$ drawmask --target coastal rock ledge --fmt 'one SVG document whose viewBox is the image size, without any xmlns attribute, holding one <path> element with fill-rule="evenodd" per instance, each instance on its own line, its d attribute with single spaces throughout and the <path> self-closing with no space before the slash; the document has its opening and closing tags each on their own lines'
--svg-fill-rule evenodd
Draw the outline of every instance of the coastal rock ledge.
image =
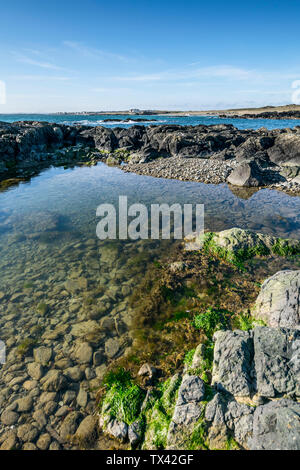
<svg viewBox="0 0 300 470">
<path fill-rule="evenodd" d="M 256 130 L 240 130 L 229 124 L 188 126 L 170 125 L 155 125 L 145 126 L 135 125 L 127 129 L 117 127 L 112 129 L 102 127 L 72 126 L 43 122 L 23 121 L 12 123 L 0 122 L 0 179 L 24 175 L 31 169 L 37 170 L 46 165 L 82 161 L 93 163 L 101 160 L 113 165 L 126 164 L 122 168 L 126 171 L 131 171 L 154 176 L 175 178 L 213 183 L 228 182 L 233 185 L 249 187 L 267 186 L 272 187 L 282 187 L 289 190 L 300 190 L 300 128 L 268 130 L 264 128 Z"/>
</svg>

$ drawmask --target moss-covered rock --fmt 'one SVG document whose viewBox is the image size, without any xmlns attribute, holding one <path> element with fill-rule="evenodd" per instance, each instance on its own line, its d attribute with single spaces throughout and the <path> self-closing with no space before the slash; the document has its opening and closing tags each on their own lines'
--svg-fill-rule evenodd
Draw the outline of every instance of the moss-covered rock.
<svg viewBox="0 0 300 470">
<path fill-rule="evenodd" d="M 218 256 L 233 264 L 240 265 L 245 261 L 257 256 L 268 256 L 272 255 L 281 256 L 291 256 L 300 255 L 300 242 L 297 240 L 278 238 L 268 235 L 238 228 L 234 228 L 216 233 L 212 232 L 208 232 L 198 237 L 197 242 L 199 248 Z"/>
</svg>

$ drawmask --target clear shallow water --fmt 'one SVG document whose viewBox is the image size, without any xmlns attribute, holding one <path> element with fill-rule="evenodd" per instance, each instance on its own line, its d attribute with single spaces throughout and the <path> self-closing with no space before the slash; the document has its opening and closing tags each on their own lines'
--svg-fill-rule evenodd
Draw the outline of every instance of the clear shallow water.
<svg viewBox="0 0 300 470">
<path fill-rule="evenodd" d="M 240 119 L 220 118 L 216 116 L 176 116 L 154 115 L 137 116 L 129 115 L 93 115 L 89 116 L 77 115 L 31 114 L 10 114 L 8 115 L 0 114 L 0 121 L 11 122 L 23 120 L 44 121 L 73 125 L 77 124 L 95 126 L 102 125 L 106 127 L 129 127 L 133 125 L 177 124 L 180 125 L 197 125 L 202 124 L 206 125 L 221 124 L 231 124 L 240 129 L 257 129 L 264 127 L 269 129 L 284 128 L 292 128 L 300 125 L 300 120 L 292 120 L 288 119 L 284 120 L 258 119 Z M 135 122 L 131 120 L 137 118 L 143 120 L 140 122 Z M 114 122 L 113 119 L 120 119 L 122 122 Z M 153 122 L 146 122 L 150 119 L 157 120 Z M 124 122 L 125 119 L 132 119 L 128 122 Z M 105 123 L 104 120 L 110 120 Z"/>
<path fill-rule="evenodd" d="M 243 199 L 233 194 L 226 185 L 212 185 L 160 179 L 132 174 L 99 163 L 96 167 L 79 167 L 72 169 L 50 168 L 28 181 L 0 193 L 0 339 L 6 343 L 8 372 L 0 368 L 0 394 L 6 392 L 4 405 L 0 405 L 0 411 L 18 398 L 28 393 L 21 383 L 29 380 L 25 358 L 32 355 L 31 347 L 47 346 L 52 352 L 51 368 L 61 367 L 68 377 L 70 366 L 80 368 L 81 376 L 72 387 L 83 387 L 87 394 L 86 413 L 92 413 L 95 405 L 96 394 L 109 363 L 130 349 L 132 342 L 132 321 L 133 315 L 129 298 L 143 278 L 148 265 L 158 259 L 162 253 L 166 253 L 171 242 L 149 241 L 102 242 L 96 238 L 96 207 L 102 203 L 118 203 L 118 195 L 127 195 L 129 204 L 137 202 L 149 205 L 153 203 L 193 203 L 205 204 L 205 227 L 210 230 L 220 230 L 236 226 L 248 228 L 283 237 L 300 238 L 300 198 L 287 196 L 283 193 L 264 189 L 257 192 L 247 199 Z M 81 363 L 77 351 L 87 342 L 93 349 L 94 356 L 89 365 Z M 62 419 L 51 414 L 47 419 L 55 429 L 59 429 Z M 43 389 L 36 386 L 37 402 Z M 12 390 L 7 383 L 14 380 L 18 381 Z M 0 434 L 4 428 L 0 423 Z M 62 400 L 64 391 L 57 401 Z"/>
</svg>

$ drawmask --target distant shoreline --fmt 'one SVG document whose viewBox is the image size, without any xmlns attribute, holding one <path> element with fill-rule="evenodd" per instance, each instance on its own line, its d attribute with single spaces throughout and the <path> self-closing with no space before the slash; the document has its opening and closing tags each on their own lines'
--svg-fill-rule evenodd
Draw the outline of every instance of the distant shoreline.
<svg viewBox="0 0 300 470">
<path fill-rule="evenodd" d="M 300 119 L 300 105 L 293 105 L 276 106 L 268 106 L 256 108 L 243 108 L 214 110 L 192 110 L 188 111 L 176 110 L 142 110 L 136 109 L 117 111 L 85 111 L 63 112 L 39 113 L 0 113 L 0 115 L 15 115 L 17 114 L 21 116 L 26 115 L 42 115 L 65 116 L 73 115 L 76 116 L 100 116 L 104 115 L 113 116 L 129 116 L 179 116 L 216 116 L 224 118 L 238 118 L 249 119 L 254 118 L 277 119 Z"/>
</svg>

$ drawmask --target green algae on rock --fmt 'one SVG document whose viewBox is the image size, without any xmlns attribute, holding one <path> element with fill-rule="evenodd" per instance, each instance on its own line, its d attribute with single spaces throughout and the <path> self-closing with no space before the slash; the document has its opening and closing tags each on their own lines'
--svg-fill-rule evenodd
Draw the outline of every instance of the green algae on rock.
<svg viewBox="0 0 300 470">
<path fill-rule="evenodd" d="M 300 242 L 297 240 L 277 238 L 269 235 L 255 232 L 251 230 L 246 230 L 239 228 L 234 228 L 216 233 L 212 232 L 208 232 L 201 236 L 195 241 L 199 248 L 214 254 L 228 261 L 233 264 L 240 265 L 245 261 L 258 256 L 269 256 L 273 255 L 286 257 L 300 255 Z"/>
</svg>

